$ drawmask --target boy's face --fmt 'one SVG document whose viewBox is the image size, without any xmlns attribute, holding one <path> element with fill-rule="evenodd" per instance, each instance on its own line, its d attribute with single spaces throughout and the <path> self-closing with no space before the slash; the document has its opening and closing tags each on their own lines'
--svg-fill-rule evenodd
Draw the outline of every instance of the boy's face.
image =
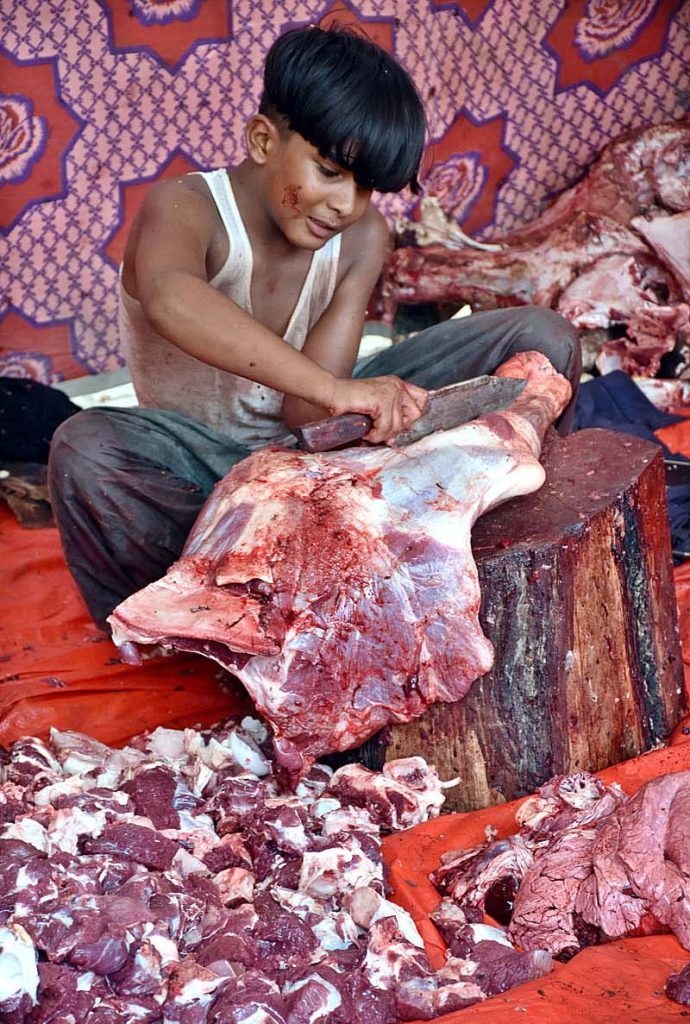
<svg viewBox="0 0 690 1024">
<path fill-rule="evenodd" d="M 276 131 L 276 137 L 266 156 L 264 167 L 266 174 L 269 214 L 285 236 L 295 247 L 314 250 L 321 248 L 328 240 L 360 219 L 368 207 L 372 193 L 357 184 L 351 172 L 322 157 L 317 149 L 295 131 Z"/>
</svg>

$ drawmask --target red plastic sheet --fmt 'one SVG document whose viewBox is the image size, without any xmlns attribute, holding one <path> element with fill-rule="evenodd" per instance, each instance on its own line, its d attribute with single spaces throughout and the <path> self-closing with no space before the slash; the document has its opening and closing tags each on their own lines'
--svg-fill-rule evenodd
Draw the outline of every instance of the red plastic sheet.
<svg viewBox="0 0 690 1024">
<path fill-rule="evenodd" d="M 93 625 L 63 560 L 56 529 L 23 530 L 6 507 L 0 504 L 0 549 L 3 563 L 0 593 L 0 744 L 7 746 L 21 735 L 46 736 L 52 727 L 82 731 L 110 745 L 120 745 L 137 733 L 161 725 L 173 728 L 212 724 L 225 716 L 252 708 L 242 688 L 214 663 L 198 656 L 184 655 L 153 661 L 140 668 L 122 664 L 113 643 Z"/>
</svg>

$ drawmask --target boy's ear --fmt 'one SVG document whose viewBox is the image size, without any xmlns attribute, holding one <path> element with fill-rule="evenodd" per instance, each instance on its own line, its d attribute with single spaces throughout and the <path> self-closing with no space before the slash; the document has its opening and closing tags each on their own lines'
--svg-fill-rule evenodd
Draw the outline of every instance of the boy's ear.
<svg viewBox="0 0 690 1024">
<path fill-rule="evenodd" d="M 245 133 L 248 155 L 256 164 L 263 165 L 279 147 L 281 139 L 279 129 L 272 120 L 263 114 L 256 114 L 251 117 L 247 123 Z"/>
</svg>

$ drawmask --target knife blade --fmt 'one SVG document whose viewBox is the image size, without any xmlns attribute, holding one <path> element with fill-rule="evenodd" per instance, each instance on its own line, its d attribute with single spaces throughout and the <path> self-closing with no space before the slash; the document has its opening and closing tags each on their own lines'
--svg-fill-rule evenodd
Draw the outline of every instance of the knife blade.
<svg viewBox="0 0 690 1024">
<path fill-rule="evenodd" d="M 472 420 L 481 414 L 502 410 L 520 395 L 526 384 L 526 380 L 484 375 L 431 391 L 424 411 L 408 430 L 401 432 L 392 443 L 394 447 L 406 446 L 438 430 L 446 430 Z M 345 413 L 304 424 L 293 429 L 300 449 L 310 452 L 324 452 L 358 441 L 372 429 L 373 421 L 369 415 L 357 413 Z"/>
</svg>

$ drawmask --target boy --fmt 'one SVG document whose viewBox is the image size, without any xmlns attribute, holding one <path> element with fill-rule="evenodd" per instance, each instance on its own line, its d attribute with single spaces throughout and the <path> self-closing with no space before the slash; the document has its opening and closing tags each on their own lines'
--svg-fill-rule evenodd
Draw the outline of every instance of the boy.
<svg viewBox="0 0 690 1024">
<path fill-rule="evenodd" d="M 151 189 L 128 239 L 121 272 L 121 332 L 140 408 L 96 409 L 78 414 L 58 429 L 53 440 L 49 472 L 52 501 L 66 559 L 95 621 L 101 625 L 118 602 L 163 574 L 178 555 L 201 506 L 214 484 L 237 462 L 262 445 L 290 441 L 289 427 L 335 412 L 368 412 L 374 421 L 370 442 L 389 441 L 422 414 L 428 389 L 492 370 L 516 350 L 539 349 L 576 383 L 579 372 L 575 334 L 566 321 L 547 310 L 506 310 L 439 325 L 354 366 L 367 304 L 389 247 L 385 220 L 370 204 L 372 191 L 396 191 L 415 182 L 423 151 L 425 123 L 421 101 L 409 77 L 384 50 L 349 32 L 314 28 L 289 32 L 274 43 L 267 57 L 261 106 L 246 126 L 247 157 L 239 166 L 162 182 Z"/>
</svg>

